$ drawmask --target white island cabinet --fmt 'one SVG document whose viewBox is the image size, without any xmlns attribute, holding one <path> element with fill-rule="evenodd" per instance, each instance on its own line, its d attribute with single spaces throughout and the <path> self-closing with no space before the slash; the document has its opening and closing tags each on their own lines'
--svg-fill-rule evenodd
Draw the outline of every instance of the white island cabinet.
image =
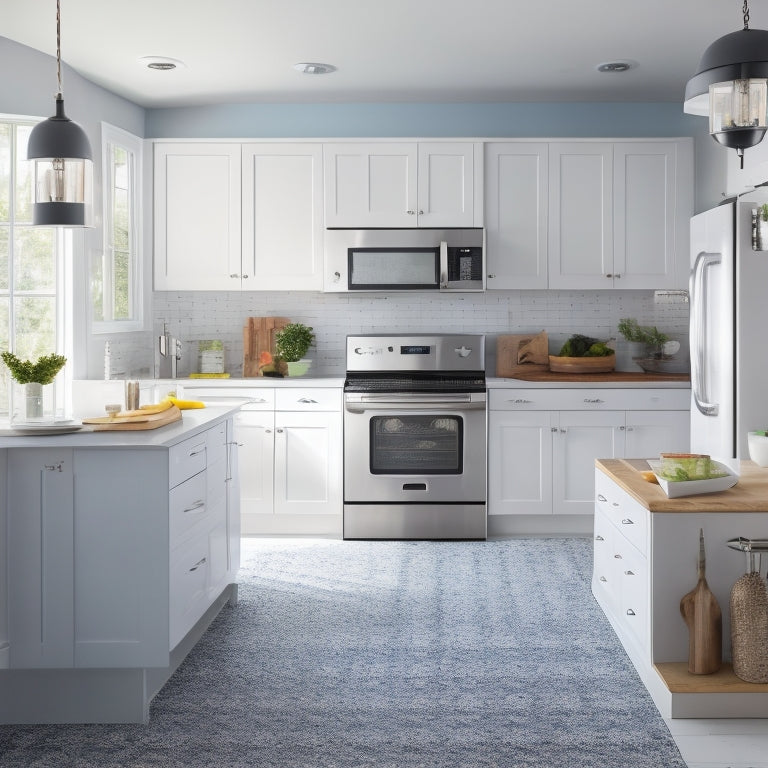
<svg viewBox="0 0 768 768">
<path fill-rule="evenodd" d="M 235 577 L 239 566 L 239 495 L 235 470 L 236 450 L 231 437 L 233 408 L 215 408 L 186 413 L 181 421 L 150 432 L 81 432 L 50 437 L 0 436 L 0 527 L 7 565 L 0 587 L 0 707 L 0 722 L 146 722 L 150 701 L 226 601 L 236 599 Z"/>
</svg>

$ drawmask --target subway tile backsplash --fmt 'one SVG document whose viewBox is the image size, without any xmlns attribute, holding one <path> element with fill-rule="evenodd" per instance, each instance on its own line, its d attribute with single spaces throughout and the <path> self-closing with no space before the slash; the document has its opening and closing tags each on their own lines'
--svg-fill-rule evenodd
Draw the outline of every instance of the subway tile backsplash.
<svg viewBox="0 0 768 768">
<path fill-rule="evenodd" d="M 153 296 L 153 330 L 124 337 L 111 336 L 111 370 L 127 376 L 151 375 L 154 370 L 154 352 L 156 331 L 166 323 L 170 333 L 182 340 L 183 353 L 177 369 L 180 378 L 198 370 L 197 341 L 217 338 L 224 342 L 227 371 L 234 377 L 242 376 L 242 327 L 247 316 L 283 316 L 313 327 L 317 340 L 309 355 L 313 361 L 312 375 L 343 376 L 346 334 L 397 332 L 466 332 L 487 334 L 487 373 L 495 373 L 495 337 L 500 334 L 548 331 L 552 354 L 573 332 L 603 338 L 618 337 L 617 324 L 621 317 L 634 317 L 643 325 L 654 325 L 687 348 L 688 304 L 683 295 L 657 301 L 652 291 L 541 291 L 490 291 L 482 293 L 433 294 L 422 292 L 392 293 L 331 294 L 303 292 L 156 292 Z M 94 371 L 91 376 L 98 379 L 100 372 Z"/>
</svg>

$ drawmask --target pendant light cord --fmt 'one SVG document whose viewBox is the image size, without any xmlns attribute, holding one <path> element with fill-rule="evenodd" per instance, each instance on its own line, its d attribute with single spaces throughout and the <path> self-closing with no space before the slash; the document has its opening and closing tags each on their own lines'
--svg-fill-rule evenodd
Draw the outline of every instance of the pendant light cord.
<svg viewBox="0 0 768 768">
<path fill-rule="evenodd" d="M 749 11 L 748 0 L 744 0 L 743 7 L 744 26 L 744 30 L 748 30 L 749 18 Z"/>
<path fill-rule="evenodd" d="M 61 63 L 61 42 L 60 19 L 60 0 L 57 0 L 57 14 L 56 18 L 57 32 L 57 69 L 58 91 L 57 98 L 62 98 L 62 86 Z M 745 8 L 746 6 L 746 0 L 745 1 Z"/>
</svg>

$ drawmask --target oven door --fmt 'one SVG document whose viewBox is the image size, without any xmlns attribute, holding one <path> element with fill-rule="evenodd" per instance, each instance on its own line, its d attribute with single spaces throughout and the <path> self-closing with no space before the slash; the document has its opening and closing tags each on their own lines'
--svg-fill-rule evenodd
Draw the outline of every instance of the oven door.
<svg viewBox="0 0 768 768">
<path fill-rule="evenodd" d="M 486 393 L 481 393 L 431 395 L 427 394 L 375 395 L 346 394 L 345 398 L 344 449 L 344 475 L 345 503 L 427 504 L 434 503 L 484 503 L 486 498 Z"/>
</svg>

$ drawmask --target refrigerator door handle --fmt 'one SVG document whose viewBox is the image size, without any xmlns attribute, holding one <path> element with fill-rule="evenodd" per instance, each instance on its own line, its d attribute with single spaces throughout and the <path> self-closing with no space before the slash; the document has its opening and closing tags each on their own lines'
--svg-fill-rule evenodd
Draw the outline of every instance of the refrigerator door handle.
<svg viewBox="0 0 768 768">
<path fill-rule="evenodd" d="M 690 279 L 691 343 L 692 392 L 695 405 L 701 413 L 707 416 L 717 416 L 719 408 L 718 404 L 707 402 L 708 383 L 707 378 L 707 314 L 706 269 L 722 262 L 721 254 L 701 252 L 696 257 Z"/>
</svg>

